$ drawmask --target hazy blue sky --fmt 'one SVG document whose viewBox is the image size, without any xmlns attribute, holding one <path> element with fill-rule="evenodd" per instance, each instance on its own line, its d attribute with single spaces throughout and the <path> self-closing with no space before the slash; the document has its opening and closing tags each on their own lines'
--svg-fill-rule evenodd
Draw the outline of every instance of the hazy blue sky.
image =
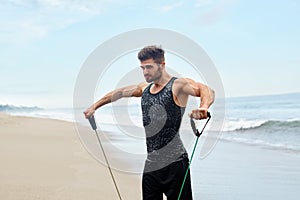
<svg viewBox="0 0 300 200">
<path fill-rule="evenodd" d="M 90 53 L 101 43 L 114 36 L 127 31 L 143 28 L 160 28 L 172 30 L 185 35 L 199 44 L 213 60 L 222 79 L 226 96 L 240 96 L 300 92 L 300 1 L 296 0 L 261 1 L 255 0 L 214 0 L 174 1 L 110 0 L 8 0 L 0 2 L 0 80 L 0 104 L 31 105 L 46 107 L 53 107 L 72 106 L 72 98 L 75 82 L 81 66 Z"/>
</svg>

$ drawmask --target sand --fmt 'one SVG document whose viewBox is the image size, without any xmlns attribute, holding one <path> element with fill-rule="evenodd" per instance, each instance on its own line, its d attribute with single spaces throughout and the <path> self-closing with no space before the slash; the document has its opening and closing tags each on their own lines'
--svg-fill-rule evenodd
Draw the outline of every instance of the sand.
<svg viewBox="0 0 300 200">
<path fill-rule="evenodd" d="M 58 120 L 13 116 L 0 113 L 0 199 L 11 200 L 43 199 L 68 200 L 118 199 L 115 189 L 110 177 L 108 169 L 97 161 L 85 150 L 80 141 L 73 123 Z M 123 199 L 141 199 L 141 190 L 140 175 L 129 174 L 113 171 L 120 190 L 122 195 Z"/>
<path fill-rule="evenodd" d="M 118 198 L 108 170 L 105 166 L 94 159 L 86 150 L 81 143 L 74 124 L 69 122 L 55 120 L 13 116 L 0 114 L 0 199 L 9 200 L 36 200 L 52 200 L 91 200 L 95 199 L 112 200 L 117 200 Z M 252 199 L 261 200 L 298 200 L 300 193 L 300 153 L 284 152 L 274 149 L 266 149 L 259 146 L 239 144 L 232 142 L 219 141 L 211 153 L 204 159 L 199 159 L 199 151 L 202 147 L 203 137 L 199 142 L 192 166 L 192 179 L 194 199 L 217 200 L 237 199 L 248 200 Z M 122 196 L 123 200 L 141 200 L 141 174 L 126 173 L 113 170 L 114 174 Z M 131 163 L 136 159 L 120 155 L 119 167 L 129 163 L 122 163 L 126 160 L 135 166 L 139 163 Z M 116 153 L 108 150 L 111 156 Z M 91 139 L 95 140 L 95 135 L 92 135 Z"/>
</svg>

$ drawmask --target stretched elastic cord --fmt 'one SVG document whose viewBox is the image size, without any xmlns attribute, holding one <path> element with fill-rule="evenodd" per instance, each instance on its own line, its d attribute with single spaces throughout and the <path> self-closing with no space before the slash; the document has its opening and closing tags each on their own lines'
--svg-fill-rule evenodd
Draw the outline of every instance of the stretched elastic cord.
<svg viewBox="0 0 300 200">
<path fill-rule="evenodd" d="M 181 188 L 179 193 L 178 198 L 177 200 L 180 200 L 181 195 L 185 184 L 186 180 L 193 158 L 197 145 L 198 141 L 206 126 L 211 118 L 211 116 L 209 112 L 208 113 L 208 118 L 200 133 L 199 132 L 197 128 L 196 127 L 194 120 L 191 117 L 190 120 L 191 126 L 195 135 L 197 136 L 197 138 L 194 146 L 193 149 L 190 160 L 188 167 L 185 174 Z"/>
<path fill-rule="evenodd" d="M 114 184 L 115 188 L 119 198 L 119 200 L 122 200 L 120 192 L 117 185 L 114 177 L 110 166 L 108 160 L 108 159 L 105 153 L 102 143 L 98 134 L 97 129 L 96 123 L 93 115 L 87 119 L 89 120 L 91 127 L 92 125 L 92 128 L 95 132 L 99 143 L 104 157 L 108 168 L 110 173 L 110 175 Z"/>
</svg>

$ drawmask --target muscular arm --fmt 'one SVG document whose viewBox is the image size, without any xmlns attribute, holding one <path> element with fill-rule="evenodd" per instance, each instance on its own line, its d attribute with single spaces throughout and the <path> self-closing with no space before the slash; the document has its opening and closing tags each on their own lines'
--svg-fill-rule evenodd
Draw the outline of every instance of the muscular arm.
<svg viewBox="0 0 300 200">
<path fill-rule="evenodd" d="M 147 85 L 147 83 L 141 83 L 137 85 L 132 85 L 120 88 L 115 90 L 108 93 L 99 100 L 90 106 L 84 113 L 86 118 L 87 118 L 94 114 L 95 111 L 100 107 L 109 103 L 111 103 L 125 97 L 141 97 L 144 89 Z"/>
<path fill-rule="evenodd" d="M 214 91 L 206 85 L 202 84 L 203 83 L 195 82 L 194 80 L 185 78 L 186 81 L 182 90 L 189 95 L 200 97 L 200 108 L 208 109 L 210 106 L 214 101 Z"/>
<path fill-rule="evenodd" d="M 198 109 L 193 110 L 190 114 L 190 116 L 196 119 L 200 119 L 207 118 L 207 111 L 214 101 L 214 91 L 206 85 L 200 83 L 188 78 L 183 78 L 179 80 L 181 84 L 180 92 L 182 96 L 187 98 L 187 96 L 192 95 L 190 96 L 200 97 L 200 105 Z"/>
</svg>

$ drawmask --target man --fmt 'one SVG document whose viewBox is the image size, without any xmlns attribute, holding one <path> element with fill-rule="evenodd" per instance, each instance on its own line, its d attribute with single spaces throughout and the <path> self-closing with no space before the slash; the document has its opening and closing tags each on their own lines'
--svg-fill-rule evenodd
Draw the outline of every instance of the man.
<svg viewBox="0 0 300 200">
<path fill-rule="evenodd" d="M 104 105 L 115 101 L 124 97 L 141 97 L 141 103 L 143 118 L 143 123 L 146 135 L 147 153 L 142 181 L 142 191 L 144 200 L 163 200 L 163 194 L 167 195 L 168 200 L 177 200 L 185 174 L 189 164 L 188 156 L 179 135 L 179 130 L 189 95 L 199 97 L 201 101 L 199 108 L 192 110 L 189 116 L 195 119 L 206 119 L 208 116 L 208 109 L 214 100 L 214 91 L 205 85 L 188 78 L 176 78 L 167 73 L 165 66 L 164 50 L 156 46 L 146 46 L 138 54 L 142 69 L 146 82 L 117 89 L 107 94 L 102 98 L 87 109 L 84 113 L 86 118 L 94 114 L 95 110 Z M 181 199 L 188 200 L 192 200 L 192 195 L 190 175 L 188 175 L 181 195 Z"/>
</svg>

